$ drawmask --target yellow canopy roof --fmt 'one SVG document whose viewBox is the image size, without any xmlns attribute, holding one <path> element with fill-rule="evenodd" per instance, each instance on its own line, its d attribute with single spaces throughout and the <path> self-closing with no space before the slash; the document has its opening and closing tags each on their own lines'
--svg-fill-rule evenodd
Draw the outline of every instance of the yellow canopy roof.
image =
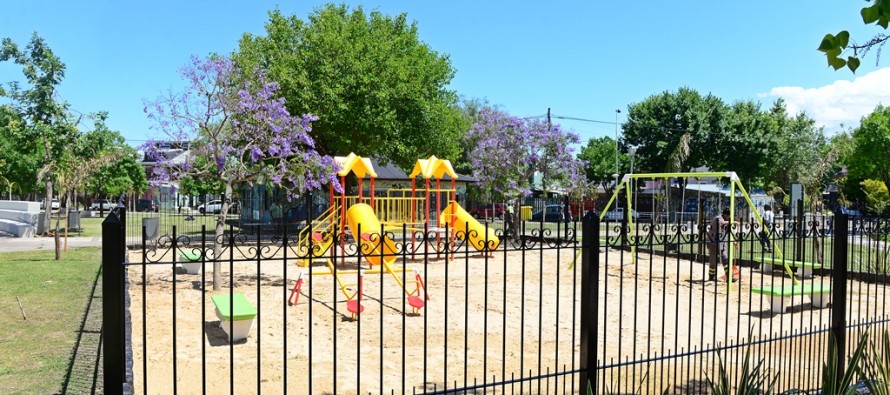
<svg viewBox="0 0 890 395">
<path fill-rule="evenodd" d="M 420 174 L 425 179 L 432 179 L 430 178 L 441 179 L 446 173 L 455 180 L 459 177 L 454 170 L 449 160 L 439 159 L 434 155 L 427 159 L 418 159 L 413 170 L 409 176 L 409 178 L 413 178 Z"/>
<path fill-rule="evenodd" d="M 351 152 L 349 155 L 345 157 L 340 156 L 334 157 L 335 161 L 341 168 L 338 173 L 339 176 L 347 176 L 351 171 L 355 173 L 357 177 L 362 178 L 368 175 L 373 178 L 378 177 L 369 158 L 363 158 Z"/>
</svg>

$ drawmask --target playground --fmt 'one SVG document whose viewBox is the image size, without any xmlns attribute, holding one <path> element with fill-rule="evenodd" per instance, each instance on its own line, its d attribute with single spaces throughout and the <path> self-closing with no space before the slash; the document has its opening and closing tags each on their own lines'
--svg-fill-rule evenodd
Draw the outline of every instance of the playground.
<svg viewBox="0 0 890 395">
<path fill-rule="evenodd" d="M 581 240 L 511 239 L 476 222 L 455 202 L 433 208 L 428 192 L 447 194 L 434 170 L 423 189 L 416 186 L 397 200 L 330 194 L 334 205 L 284 245 L 231 237 L 220 252 L 222 292 L 211 291 L 211 260 L 186 239 L 160 243 L 157 250 L 129 252 L 129 307 L 136 392 L 166 393 L 173 389 L 185 392 L 257 391 L 307 393 L 421 392 L 499 383 L 493 392 L 574 392 L 581 353 Z M 604 388 L 644 386 L 654 391 L 668 384 L 678 393 L 698 393 L 705 374 L 713 374 L 713 354 L 718 347 L 729 347 L 725 355 L 732 369 L 741 365 L 739 345 L 750 344 L 773 371 L 798 371 L 786 388 L 803 388 L 818 382 L 831 315 L 830 300 L 833 281 L 821 268 L 807 267 L 780 252 L 754 266 L 729 265 L 720 272 L 737 270 L 737 282 L 710 281 L 707 262 L 651 248 L 653 235 L 633 234 L 631 224 L 626 238 L 607 237 L 592 244 L 599 255 L 597 338 L 600 382 Z M 861 277 L 848 281 L 847 312 L 853 324 L 883 318 L 887 289 L 883 283 Z M 360 157 L 341 159 L 354 164 L 343 169 L 372 176 L 373 172 Z M 690 251 L 703 240 L 679 232 L 679 251 Z M 424 169 L 447 169 L 433 159 L 418 163 L 415 173 L 424 178 Z M 230 293 L 244 299 L 229 315 L 221 305 Z M 729 242 L 750 240 L 751 235 L 728 232 Z M 237 335 L 238 315 L 250 319 L 245 331 Z M 735 262 L 740 253 L 734 248 L 729 253 Z M 818 235 L 831 244 L 831 236 Z"/>
</svg>

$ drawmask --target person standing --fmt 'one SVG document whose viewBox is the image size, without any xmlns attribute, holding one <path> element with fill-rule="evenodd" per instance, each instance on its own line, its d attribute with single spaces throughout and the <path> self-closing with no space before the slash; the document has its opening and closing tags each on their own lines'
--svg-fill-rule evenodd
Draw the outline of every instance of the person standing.
<svg viewBox="0 0 890 395">
<path fill-rule="evenodd" d="M 277 234 L 283 234 L 284 231 L 283 226 L 283 211 L 280 202 L 276 199 L 270 207 L 270 213 L 272 220 L 273 226 Z"/>
<path fill-rule="evenodd" d="M 509 232 L 515 232 L 514 222 L 515 218 L 515 211 L 514 207 L 515 203 L 514 201 L 506 202 L 505 212 L 504 214 L 506 226 L 505 228 L 507 233 L 512 234 Z"/>
<path fill-rule="evenodd" d="M 722 213 L 712 219 L 707 236 L 707 245 L 709 253 L 708 281 L 717 280 L 717 271 L 718 259 L 724 268 L 724 273 L 729 273 L 729 259 L 728 255 L 729 243 L 729 228 L 733 225 L 738 225 L 737 221 L 729 222 L 730 209 L 724 209 Z M 725 274 L 720 280 L 727 281 L 737 282 L 740 275 L 739 269 L 735 265 L 731 278 Z"/>
<path fill-rule="evenodd" d="M 764 211 L 762 217 L 763 222 L 759 237 L 763 253 L 771 253 L 772 251 L 770 239 L 770 234 L 772 233 L 775 216 L 772 210 L 770 205 L 764 205 Z"/>
</svg>

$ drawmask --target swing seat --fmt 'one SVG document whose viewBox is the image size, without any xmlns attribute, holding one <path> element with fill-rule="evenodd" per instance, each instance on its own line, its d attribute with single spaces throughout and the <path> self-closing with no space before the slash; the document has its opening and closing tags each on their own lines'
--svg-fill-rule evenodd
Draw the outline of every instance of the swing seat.
<svg viewBox="0 0 890 395">
<path fill-rule="evenodd" d="M 422 298 L 419 297 L 415 295 L 414 295 L 407 297 L 407 301 L 409 305 L 413 308 L 415 313 L 416 313 L 425 306 L 425 303 Z"/>
<path fill-rule="evenodd" d="M 831 298 L 831 287 L 827 284 L 803 284 L 794 286 L 774 286 L 756 287 L 752 288 L 752 292 L 770 297 L 770 308 L 773 313 L 783 313 L 786 306 L 786 302 L 794 296 L 808 296 L 811 300 L 813 307 L 823 308 L 827 306 Z"/>
<path fill-rule="evenodd" d="M 813 277 L 813 273 L 815 269 L 822 269 L 823 265 L 821 264 L 803 261 L 797 261 L 775 257 L 763 257 L 763 263 L 773 265 L 773 271 L 777 268 L 781 268 L 785 265 L 796 268 L 801 268 L 799 276 L 804 279 Z"/>
<path fill-rule="evenodd" d="M 359 300 L 355 299 L 351 300 L 350 300 L 346 302 L 347 309 L 353 316 L 357 316 L 359 314 L 364 311 L 364 306 L 361 305 Z"/>
</svg>

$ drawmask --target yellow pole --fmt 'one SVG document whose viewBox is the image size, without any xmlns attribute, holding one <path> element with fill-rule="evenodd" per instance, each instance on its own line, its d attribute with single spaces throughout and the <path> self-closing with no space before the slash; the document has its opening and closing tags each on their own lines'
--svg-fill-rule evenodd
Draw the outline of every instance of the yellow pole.
<svg viewBox="0 0 890 395">
<path fill-rule="evenodd" d="M 730 180 L 730 221 L 727 229 L 728 233 L 729 251 L 728 255 L 729 261 L 729 273 L 726 274 L 728 281 L 728 295 L 732 293 L 732 285 L 733 267 L 734 267 L 733 263 L 735 247 L 734 238 L 734 233 L 732 227 L 734 222 L 735 204 L 735 189 L 736 183 Z M 727 304 L 729 304 L 729 295 L 727 298 Z"/>
<path fill-rule="evenodd" d="M 633 220 L 632 210 L 631 203 L 632 205 L 631 192 L 632 192 L 631 188 L 630 183 L 625 183 L 626 191 L 626 196 L 628 211 L 624 214 L 627 216 L 629 229 L 627 231 L 629 236 L 628 240 L 633 240 L 633 229 L 634 225 Z M 632 263 L 636 263 L 636 242 L 631 241 Z"/>
<path fill-rule="evenodd" d="M 739 189 L 741 190 L 749 206 L 752 210 L 756 218 L 761 225 L 761 229 L 765 229 L 764 225 L 763 220 L 759 213 L 754 209 L 755 207 L 749 196 L 744 188 L 741 183 L 737 180 Z M 782 260 L 784 268 L 793 281 L 793 285 L 799 285 L 799 281 L 797 279 L 794 275 L 790 267 L 786 262 L 783 256 L 781 249 L 777 248 L 773 242 L 773 249 L 777 252 L 778 258 Z M 770 235 L 770 234 L 767 230 L 767 234 Z"/>
<path fill-rule="evenodd" d="M 613 194 L 601 212 L 600 219 L 601 222 L 612 203 L 616 200 L 617 196 L 621 189 L 622 185 L 620 184 L 625 182 L 623 180 L 621 183 L 617 184 L 613 193 Z"/>
</svg>

